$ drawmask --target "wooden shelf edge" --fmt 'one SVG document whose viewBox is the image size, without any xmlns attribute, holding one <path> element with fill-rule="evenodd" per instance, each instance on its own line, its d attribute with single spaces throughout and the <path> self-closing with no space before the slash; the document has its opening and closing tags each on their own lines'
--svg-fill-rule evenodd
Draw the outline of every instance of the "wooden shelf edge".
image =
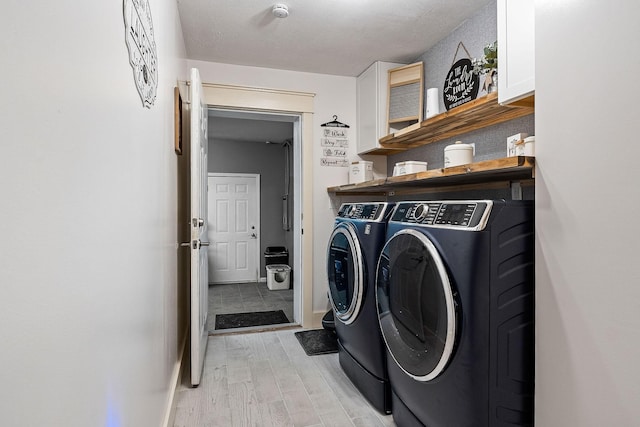
<svg viewBox="0 0 640 427">
<path fill-rule="evenodd" d="M 417 115 L 412 115 L 414 116 L 409 116 L 391 119 L 390 119 L 387 121 L 391 124 L 400 123 L 411 121 L 415 121 L 419 120 L 419 116 Z"/>
<path fill-rule="evenodd" d="M 505 105 L 506 106 L 516 108 L 523 108 L 521 107 L 530 108 L 535 108 L 535 94 L 533 94 L 521 99 L 517 100 Z"/>
<path fill-rule="evenodd" d="M 406 150 L 460 135 L 469 132 L 535 113 L 534 108 L 527 106 L 504 106 L 498 103 L 497 99 L 498 93 L 494 92 L 448 111 L 432 117 L 412 126 L 412 129 L 407 131 L 403 130 L 386 136 L 379 140 L 380 145 L 384 148 L 402 149 Z"/>
<path fill-rule="evenodd" d="M 349 191 L 347 192 L 360 191 L 375 191 L 375 187 L 384 185 L 388 178 L 380 178 L 382 179 L 373 180 L 355 184 L 348 184 L 337 186 L 329 187 L 328 192 L 342 192 Z"/>
<path fill-rule="evenodd" d="M 381 191 L 377 192 L 373 191 L 370 192 L 366 191 L 357 192 L 351 191 L 336 191 L 331 193 L 337 196 L 352 196 L 356 195 L 360 196 L 379 197 L 387 197 L 389 192 L 385 191 Z"/>
<path fill-rule="evenodd" d="M 358 154 L 363 155 L 384 155 L 386 156 L 399 153 L 400 153 L 406 150 L 402 149 L 395 149 L 383 148 L 379 147 L 369 151 L 361 153 Z"/>
<path fill-rule="evenodd" d="M 483 161 L 459 166 L 429 170 L 422 172 L 374 180 L 361 183 L 329 187 L 327 192 L 343 195 L 347 194 L 356 195 L 374 194 L 379 195 L 401 188 L 423 186 L 427 188 L 431 186 L 453 186 L 478 182 L 479 178 L 483 182 L 494 181 L 504 179 L 534 179 L 534 173 L 535 157 L 517 156 Z"/>
</svg>

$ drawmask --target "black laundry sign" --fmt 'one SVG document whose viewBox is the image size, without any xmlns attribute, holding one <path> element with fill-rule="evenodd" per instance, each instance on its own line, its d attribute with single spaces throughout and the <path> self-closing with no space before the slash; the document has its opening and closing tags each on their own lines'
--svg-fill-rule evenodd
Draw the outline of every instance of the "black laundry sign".
<svg viewBox="0 0 640 427">
<path fill-rule="evenodd" d="M 443 98 L 446 109 L 449 110 L 470 101 L 474 100 L 477 96 L 479 88 L 479 78 L 477 74 L 473 72 L 473 68 L 471 60 L 467 58 L 463 58 L 453 64 L 448 73 L 444 83 Z"/>
</svg>

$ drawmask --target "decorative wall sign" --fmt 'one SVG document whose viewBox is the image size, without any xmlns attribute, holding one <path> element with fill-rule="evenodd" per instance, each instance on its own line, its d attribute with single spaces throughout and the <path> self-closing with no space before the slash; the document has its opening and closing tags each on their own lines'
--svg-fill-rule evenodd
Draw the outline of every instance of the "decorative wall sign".
<svg viewBox="0 0 640 427">
<path fill-rule="evenodd" d="M 158 82 L 157 57 L 157 50 L 154 38 L 153 24 L 148 0 L 123 0 L 123 13 L 125 28 L 125 39 L 129 54 L 129 61 L 133 70 L 134 80 L 144 107 L 151 108 L 155 100 Z"/>
<path fill-rule="evenodd" d="M 449 110 L 470 101 L 474 100 L 477 96 L 479 88 L 479 76 L 473 72 L 473 68 L 471 59 L 463 58 L 454 63 L 450 69 L 445 80 L 443 92 L 443 98 L 446 109 Z"/>
<path fill-rule="evenodd" d="M 321 141 L 323 156 L 320 160 L 321 166 L 348 167 L 349 163 L 347 159 L 347 151 L 349 144 L 349 139 L 348 135 L 349 129 L 349 125 L 337 121 L 337 116 L 333 115 L 333 121 L 322 124 L 323 130 Z"/>
</svg>

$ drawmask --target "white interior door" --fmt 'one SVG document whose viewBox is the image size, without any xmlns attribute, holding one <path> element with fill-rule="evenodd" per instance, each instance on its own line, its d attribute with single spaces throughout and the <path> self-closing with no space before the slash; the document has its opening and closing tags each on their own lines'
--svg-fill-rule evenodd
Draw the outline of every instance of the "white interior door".
<svg viewBox="0 0 640 427">
<path fill-rule="evenodd" d="M 202 85 L 198 70 L 194 68 L 191 71 L 190 98 L 191 103 L 190 126 L 190 227 L 191 231 L 190 250 L 191 254 L 190 279 L 191 308 L 190 327 L 191 371 L 191 383 L 195 386 L 199 384 L 202 375 L 208 335 L 206 326 L 208 310 L 208 261 L 207 248 L 209 244 L 207 239 L 208 235 L 207 160 L 208 145 L 207 132 L 207 107 L 204 100 Z"/>
<path fill-rule="evenodd" d="M 259 185 L 259 175 L 253 174 L 209 174 L 209 205 L 210 209 L 209 224 L 209 240 L 211 244 L 209 255 L 210 283 L 231 283 L 254 282 L 259 279 L 260 242 Z"/>
</svg>

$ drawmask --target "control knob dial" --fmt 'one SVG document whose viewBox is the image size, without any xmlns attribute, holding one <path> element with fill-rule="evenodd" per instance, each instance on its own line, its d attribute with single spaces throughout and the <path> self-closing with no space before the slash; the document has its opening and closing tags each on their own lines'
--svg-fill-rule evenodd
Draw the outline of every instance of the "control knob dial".
<svg viewBox="0 0 640 427">
<path fill-rule="evenodd" d="M 429 207 L 428 204 L 418 204 L 415 208 L 413 214 L 413 219 L 417 222 L 421 222 L 427 215 L 429 211 Z"/>
</svg>

